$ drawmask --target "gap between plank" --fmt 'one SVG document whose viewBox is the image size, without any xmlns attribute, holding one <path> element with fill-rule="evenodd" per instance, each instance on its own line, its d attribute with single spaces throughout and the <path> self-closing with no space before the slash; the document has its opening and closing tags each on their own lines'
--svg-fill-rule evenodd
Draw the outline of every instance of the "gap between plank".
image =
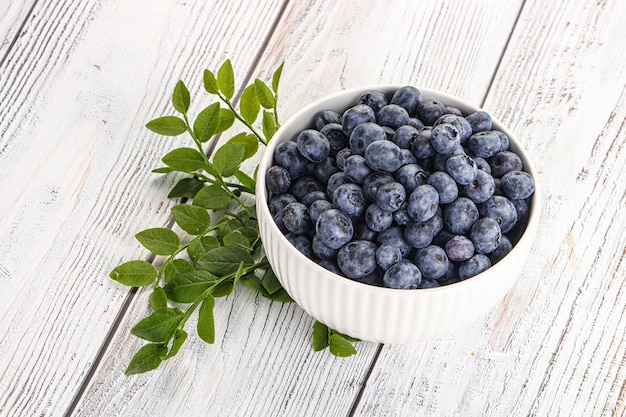
<svg viewBox="0 0 626 417">
<path fill-rule="evenodd" d="M 103 342 L 92 364 L 79 387 L 74 397 L 65 412 L 63 417 L 71 417 L 81 400 L 96 372 L 116 334 L 138 291 L 138 287 L 132 287 L 128 293 Z M 289 0 L 285 0 L 280 9 L 251 64 L 250 67 L 242 81 L 242 86 L 246 86 L 252 77 L 255 69 L 258 65 L 263 53 L 283 16 L 289 2 Z M 206 151 L 208 157 L 214 152 L 221 135 L 216 136 L 218 137 L 213 138 L 210 145 Z M 238 101 L 243 91 L 243 87 L 240 87 L 239 91 L 232 101 L 234 105 Z M 171 215 L 165 227 L 168 228 L 173 228 L 175 221 Z M 145 261 L 152 263 L 157 256 L 151 254 Z M 9 48 L 10 49 L 16 41 L 20 33 L 18 33 Z M 25 24 L 26 18 L 20 28 L 20 32 Z M 30 16 L 34 7 L 34 4 L 29 13 Z M 181 203 L 185 203 L 186 199 L 181 199 Z M 0 67 L 5 60 L 0 61 Z M 38 0 L 34 0 L 36 5 Z"/>
</svg>

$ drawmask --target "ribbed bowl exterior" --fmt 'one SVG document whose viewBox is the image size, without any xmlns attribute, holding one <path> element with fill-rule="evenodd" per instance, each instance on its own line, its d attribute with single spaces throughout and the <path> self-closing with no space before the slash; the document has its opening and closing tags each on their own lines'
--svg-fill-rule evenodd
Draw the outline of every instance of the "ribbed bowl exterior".
<svg viewBox="0 0 626 417">
<path fill-rule="evenodd" d="M 274 223 L 267 204 L 269 197 L 265 184 L 265 174 L 273 162 L 274 149 L 282 141 L 293 140 L 301 130 L 311 127 L 316 114 L 325 109 L 332 109 L 341 113 L 350 106 L 355 105 L 363 92 L 374 89 L 390 94 L 402 86 L 396 85 L 378 85 L 347 90 L 317 101 L 296 114 L 282 126 L 272 139 L 261 160 L 257 176 L 257 213 L 261 237 L 266 255 L 280 282 L 296 303 L 315 319 L 338 331 L 363 340 L 396 344 L 415 343 L 447 336 L 477 321 L 499 303 L 514 284 L 524 267 L 538 226 L 541 194 L 534 165 L 514 135 L 494 119 L 494 127 L 507 133 L 511 141 L 511 146 L 522 158 L 525 168 L 535 179 L 535 193 L 532 199 L 529 223 L 522 237 L 506 257 L 483 273 L 458 283 L 431 289 L 403 290 L 382 288 L 356 282 L 328 271 L 303 255 L 292 246 Z M 419 87 L 424 98 L 435 98 L 446 104 L 455 106 L 466 112 L 472 112 L 480 109 L 449 95 Z"/>
</svg>

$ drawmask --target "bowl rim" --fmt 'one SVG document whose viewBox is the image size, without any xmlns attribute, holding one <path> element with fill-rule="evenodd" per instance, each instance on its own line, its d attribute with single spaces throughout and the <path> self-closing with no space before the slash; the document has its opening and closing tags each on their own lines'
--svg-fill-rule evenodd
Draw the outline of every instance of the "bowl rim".
<svg viewBox="0 0 626 417">
<path fill-rule="evenodd" d="M 421 288 L 410 290 L 381 287 L 359 282 L 337 274 L 321 266 L 294 247 L 272 220 L 268 222 L 279 237 L 281 246 L 286 245 L 310 267 L 349 287 L 353 286 L 357 289 L 403 296 L 414 296 L 414 294 L 429 294 L 450 292 L 469 286 L 482 285 L 483 281 L 489 280 L 491 276 L 506 273 L 507 262 L 504 261 L 519 252 L 522 244 L 531 245 L 537 231 L 541 209 L 542 192 L 537 170 L 531 157 L 517 136 L 512 132 L 498 119 L 488 112 L 492 118 L 493 126 L 507 134 L 514 149 L 524 162 L 524 171 L 528 172 L 534 180 L 535 189 L 529 203 L 529 216 L 526 227 L 508 254 L 498 262 L 479 274 L 463 280 L 433 288 Z M 272 166 L 274 150 L 281 142 L 295 139 L 295 137 L 287 137 L 285 132 L 294 128 L 299 131 L 312 127 L 314 117 L 326 103 L 352 96 L 358 97 L 362 93 L 372 90 L 382 91 L 387 96 L 402 87 L 409 86 L 417 88 L 425 99 L 433 98 L 447 105 L 475 111 L 486 111 L 481 107 L 445 92 L 415 85 L 403 84 L 371 84 L 337 91 L 317 99 L 296 112 L 276 131 L 264 150 L 258 166 L 255 189 L 257 210 L 261 210 L 268 219 L 272 219 L 268 206 L 269 194 L 265 182 L 266 171 Z M 311 120 L 307 126 L 294 126 L 306 117 Z"/>
</svg>

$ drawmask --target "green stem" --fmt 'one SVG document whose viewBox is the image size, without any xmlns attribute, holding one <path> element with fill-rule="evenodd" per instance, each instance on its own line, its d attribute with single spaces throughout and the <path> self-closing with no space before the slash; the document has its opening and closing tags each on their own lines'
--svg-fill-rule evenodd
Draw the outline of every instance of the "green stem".
<svg viewBox="0 0 626 417">
<path fill-rule="evenodd" d="M 257 138 L 262 144 L 267 145 L 267 143 L 263 137 L 255 130 L 253 126 L 246 121 L 235 109 L 232 105 L 229 99 L 228 99 L 220 93 L 218 93 L 219 98 L 226 104 L 233 113 L 236 118 L 241 122 L 250 130 L 252 134 L 256 136 Z"/>
</svg>

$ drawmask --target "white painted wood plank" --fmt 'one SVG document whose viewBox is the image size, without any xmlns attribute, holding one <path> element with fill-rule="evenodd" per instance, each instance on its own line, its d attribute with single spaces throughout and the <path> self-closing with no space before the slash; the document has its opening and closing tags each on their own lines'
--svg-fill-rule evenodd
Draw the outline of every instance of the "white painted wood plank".
<svg viewBox="0 0 626 417">
<path fill-rule="evenodd" d="M 325 353 L 313 353 L 310 346 L 311 319 L 298 307 L 269 303 L 241 287 L 227 303 L 222 300 L 216 305 L 217 343 L 209 347 L 192 335 L 179 354 L 153 373 L 129 378 L 121 373 L 141 342 L 128 336 L 129 329 L 140 318 L 146 315 L 146 293 L 142 292 L 123 321 L 77 410 L 77 415 L 101 415 L 160 416 L 182 413 L 188 415 L 239 415 L 306 416 L 347 415 L 364 383 L 368 368 L 377 348 L 374 343 L 360 343 L 358 356 L 343 361 Z M 451 2 L 434 5 L 372 2 L 350 5 L 346 2 L 291 2 L 254 73 L 267 76 L 282 60 L 286 61 L 281 93 L 281 117 L 285 119 L 312 100 L 345 87 L 375 83 L 421 83 L 436 88 L 449 88 L 473 101 L 482 101 L 516 16 L 516 8 L 493 1 L 461 5 Z M 459 32 L 449 33 L 444 21 Z M 458 55 L 467 63 L 467 68 L 457 59 Z"/>
<path fill-rule="evenodd" d="M 18 1 L 4 0 L 0 2 L 0 59 L 3 57 L 17 36 L 23 36 L 23 34 L 18 33 L 24 21 L 29 18 L 28 14 L 36 0 Z"/>
<path fill-rule="evenodd" d="M 25 29 L 25 33 L 9 52 L 0 73 L 4 82 L 0 83 L 0 192 L 3 196 L 0 206 L 0 283 L 0 416 L 63 415 L 95 358 L 129 291 L 108 279 L 109 270 L 123 261 L 146 256 L 132 236 L 141 229 L 167 224 L 171 202 L 166 201 L 164 190 L 172 186 L 176 178 L 159 178 L 149 172 L 178 140 L 163 140 L 142 127 L 151 118 L 173 111 L 166 100 L 179 77 L 196 80 L 189 88 L 200 91 L 202 68 L 218 66 L 228 54 L 237 68 L 248 68 L 267 34 L 268 26 L 280 9 L 280 2 L 263 2 L 243 8 L 233 2 L 203 2 L 135 1 L 91 2 L 69 1 L 39 3 Z"/>
<path fill-rule="evenodd" d="M 626 186 L 623 180 L 626 161 L 624 142 L 626 111 L 626 57 L 622 44 L 625 32 L 626 5 L 617 1 L 580 3 L 531 1 L 526 4 L 484 106 L 519 134 L 537 163 L 543 187 L 545 203 L 540 232 L 529 261 L 517 286 L 485 321 L 451 339 L 413 347 L 384 347 L 355 415 L 553 416 L 612 416 L 625 415 L 626 367 L 624 334 L 626 330 L 625 262 Z"/>
</svg>

